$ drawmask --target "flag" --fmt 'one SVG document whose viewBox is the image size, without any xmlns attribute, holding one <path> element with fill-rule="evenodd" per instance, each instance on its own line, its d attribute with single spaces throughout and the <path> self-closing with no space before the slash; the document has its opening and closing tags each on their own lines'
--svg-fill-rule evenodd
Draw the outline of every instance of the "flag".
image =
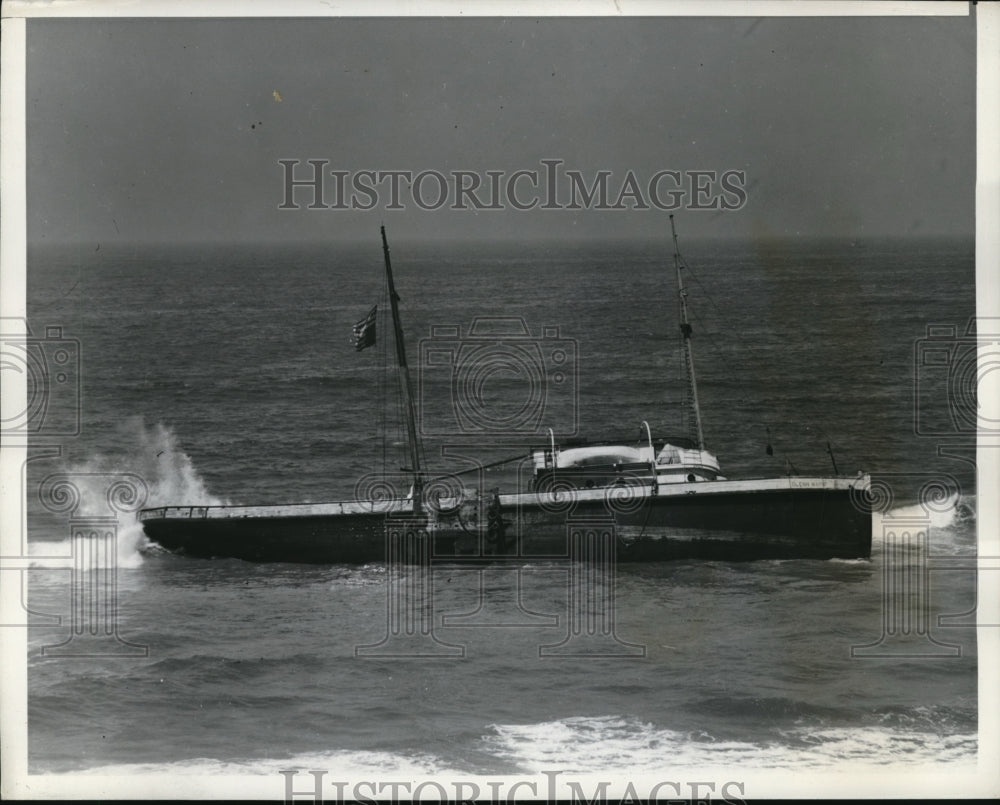
<svg viewBox="0 0 1000 805">
<path fill-rule="evenodd" d="M 365 318 L 355 324 L 353 328 L 354 345 L 356 350 L 360 351 L 376 343 L 376 324 L 377 304 L 371 310 Z"/>
</svg>

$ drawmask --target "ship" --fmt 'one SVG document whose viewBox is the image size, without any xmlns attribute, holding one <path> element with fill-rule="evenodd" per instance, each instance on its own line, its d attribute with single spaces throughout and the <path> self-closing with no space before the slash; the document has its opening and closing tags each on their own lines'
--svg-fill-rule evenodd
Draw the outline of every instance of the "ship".
<svg viewBox="0 0 1000 805">
<path fill-rule="evenodd" d="M 526 488 L 504 493 L 498 488 L 466 488 L 458 473 L 431 476 L 422 464 L 423 451 L 416 423 L 414 393 L 385 227 L 381 227 L 384 268 L 391 312 L 397 374 L 406 429 L 408 491 L 391 495 L 357 495 L 351 500 L 280 505 L 173 505 L 142 509 L 137 516 L 148 539 L 171 552 L 200 558 L 235 558 L 255 562 L 343 563 L 354 564 L 387 561 L 398 543 L 388 537 L 402 527 L 420 546 L 396 560 L 459 562 L 550 562 L 572 558 L 574 528 L 598 529 L 618 563 L 695 559 L 729 561 L 772 559 L 853 559 L 870 557 L 872 533 L 871 476 L 860 471 L 854 477 L 789 475 L 766 478 L 730 479 L 723 475 L 717 457 L 706 449 L 696 379 L 683 261 L 672 214 L 670 219 L 680 339 L 690 436 L 654 438 L 648 423 L 643 421 L 639 443 L 557 441 L 550 427 L 546 441 L 515 457 Z M 371 342 L 374 311 L 354 328 L 359 349 Z"/>
</svg>

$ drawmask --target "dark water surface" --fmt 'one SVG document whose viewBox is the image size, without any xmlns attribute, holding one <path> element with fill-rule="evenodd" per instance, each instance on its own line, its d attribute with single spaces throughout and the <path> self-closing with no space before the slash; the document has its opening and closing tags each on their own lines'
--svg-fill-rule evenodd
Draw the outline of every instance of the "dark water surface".
<svg viewBox="0 0 1000 805">
<path fill-rule="evenodd" d="M 64 658 L 42 655 L 41 648 L 67 639 L 67 626 L 32 629 L 29 656 L 30 766 L 37 773 L 81 770 L 274 771 L 285 768 L 521 774 L 543 769 L 656 771 L 667 763 L 752 768 L 833 768 L 845 762 L 892 763 L 974 762 L 977 742 L 977 666 L 974 628 L 937 625 L 936 616 L 966 612 L 975 605 L 973 559 L 932 570 L 928 599 L 936 641 L 962 647 L 956 658 L 852 658 L 850 647 L 877 642 L 882 632 L 884 545 L 878 529 L 871 561 L 678 562 L 617 569 L 616 633 L 622 644 L 645 646 L 644 657 L 539 657 L 539 649 L 566 637 L 567 570 L 553 563 L 509 571 L 435 567 L 433 616 L 439 640 L 466 648 L 461 659 L 357 659 L 353 648 L 385 636 L 386 579 L 383 567 L 272 565 L 175 557 L 149 547 L 134 522 L 119 525 L 119 635 L 148 649 L 148 657 Z M 358 477 L 399 465 L 400 428 L 390 420 L 388 452 L 378 434 L 383 411 L 396 396 L 378 371 L 380 347 L 356 354 L 349 333 L 383 291 L 378 241 L 371 248 L 163 247 L 39 250 L 29 254 L 29 314 L 36 333 L 53 324 L 80 343 L 82 427 L 59 457 L 31 462 L 28 489 L 52 472 L 134 472 L 148 483 L 151 503 L 279 503 L 351 498 Z M 914 365 L 929 324 L 955 325 L 959 340 L 974 309 L 972 243 L 963 240 L 769 244 L 691 243 L 686 248 L 705 439 L 730 478 L 832 472 L 827 441 L 842 474 L 864 469 L 889 480 L 895 513 L 927 514 L 914 502 L 926 478 L 950 476 L 963 496 L 929 516 L 931 554 L 969 558 L 975 554 L 974 474 L 968 463 L 936 455 L 943 434 L 914 435 L 914 384 L 926 423 L 949 423 L 948 367 Z M 684 432 L 672 265 L 660 246 L 473 246 L 463 250 L 397 243 L 393 256 L 411 359 L 419 375 L 425 456 L 432 469 L 454 469 L 442 452 L 455 416 L 449 369 L 428 364 L 429 349 L 448 348 L 460 362 L 463 345 L 432 327 L 459 324 L 463 335 L 476 317 L 523 317 L 545 378 L 557 347 L 571 358 L 560 386 L 546 386 L 545 424 L 525 441 L 556 431 L 636 441 L 644 419 L 656 434 Z M 30 579 L 30 607 L 69 620 L 69 574 L 40 562 Z M 29 494 L 29 530 L 36 552 L 68 551 L 67 521 L 44 511 Z M 498 372 L 484 398 L 498 410 L 526 391 L 526 377 Z M 514 626 L 442 625 L 441 618 L 479 608 Z M 516 480 L 501 468 L 489 480 L 505 489 Z M 490 443 L 483 456 L 503 455 L 508 445 Z"/>
</svg>

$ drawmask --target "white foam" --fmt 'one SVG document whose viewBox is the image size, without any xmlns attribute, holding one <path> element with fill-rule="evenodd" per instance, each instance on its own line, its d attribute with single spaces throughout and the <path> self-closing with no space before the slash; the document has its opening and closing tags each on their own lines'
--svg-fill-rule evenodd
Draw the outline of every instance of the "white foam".
<svg viewBox="0 0 1000 805">
<path fill-rule="evenodd" d="M 949 771 L 976 763 L 977 734 L 939 735 L 927 732 L 895 730 L 879 727 L 797 728 L 779 732 L 781 739 L 760 743 L 717 739 L 704 732 L 685 733 L 656 727 L 633 718 L 610 716 L 604 717 L 577 717 L 525 725 L 491 725 L 493 733 L 481 739 L 487 750 L 506 764 L 514 761 L 520 773 L 537 774 L 554 768 L 571 775 L 613 771 L 618 775 L 662 772 L 667 757 L 672 767 L 739 768 L 747 770 L 803 769 L 836 771 L 844 767 L 872 770 L 900 764 L 919 766 L 923 772 L 935 765 L 945 765 Z M 66 774 L 125 776 L 154 774 L 201 775 L 257 775 L 270 778 L 285 770 L 324 769 L 332 779 L 395 778 L 412 779 L 420 776 L 467 777 L 470 772 L 458 770 L 440 758 L 427 754 L 406 755 L 380 751 L 335 750 L 300 754 L 281 759 L 270 758 L 233 760 L 198 758 L 159 763 L 111 764 Z"/>
<path fill-rule="evenodd" d="M 77 515 L 107 515 L 107 474 L 130 474 L 140 477 L 146 486 L 147 497 L 142 506 L 149 507 L 182 503 L 186 505 L 217 505 L 228 503 L 210 494 L 187 454 L 180 447 L 176 435 L 161 423 L 148 427 L 141 417 L 131 417 L 119 427 L 119 441 L 125 446 L 115 452 L 94 454 L 84 462 L 63 467 L 60 472 L 72 476 L 72 481 L 81 494 Z M 141 525 L 133 513 L 118 515 L 117 542 L 117 563 L 120 568 L 133 568 L 142 564 L 142 554 L 149 546 Z M 38 542 L 29 546 L 30 552 L 40 557 L 31 564 L 37 567 L 64 567 L 66 561 L 60 557 L 71 556 L 72 548 L 69 538 L 58 542 Z M 85 551 L 84 568 L 89 569 L 108 566 L 109 560 L 98 551 Z"/>
<path fill-rule="evenodd" d="M 943 736 L 925 732 L 909 732 L 877 727 L 815 729 L 802 727 L 782 732 L 780 740 L 757 743 L 717 739 L 705 733 L 681 733 L 623 717 L 580 717 L 527 725 L 493 725 L 496 734 L 485 739 L 499 756 L 515 762 L 527 773 L 560 767 L 568 773 L 587 773 L 615 768 L 636 773 L 659 771 L 667 756 L 675 766 L 736 766 L 761 769 L 794 768 L 834 769 L 844 763 L 871 767 L 907 763 L 924 766 L 937 763 L 976 763 L 977 734 Z"/>
<path fill-rule="evenodd" d="M 102 766 L 75 773 L 98 775 L 176 774 L 195 775 L 258 775 L 274 778 L 283 770 L 323 769 L 329 772 L 332 778 L 359 778 L 365 775 L 383 777 L 393 774 L 402 777 L 459 773 L 448 769 L 442 761 L 429 755 L 402 755 L 378 751 L 340 751 L 304 753 L 283 759 L 251 759 L 226 761 L 207 758 L 202 758 L 155 764 L 123 764 Z"/>
<path fill-rule="evenodd" d="M 962 499 L 960 494 L 956 492 L 940 503 L 934 503 L 932 508 L 920 503 L 895 508 L 886 513 L 885 517 L 890 518 L 896 517 L 905 518 L 927 518 L 931 527 L 946 527 L 952 525 L 955 519 L 960 500 Z"/>
</svg>

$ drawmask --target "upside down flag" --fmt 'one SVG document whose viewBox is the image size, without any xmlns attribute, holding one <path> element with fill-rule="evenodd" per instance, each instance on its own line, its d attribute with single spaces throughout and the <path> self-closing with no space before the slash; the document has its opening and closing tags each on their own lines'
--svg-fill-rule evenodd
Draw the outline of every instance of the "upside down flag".
<svg viewBox="0 0 1000 805">
<path fill-rule="evenodd" d="M 371 310 L 365 318 L 355 324 L 353 328 L 353 334 L 355 349 L 360 351 L 376 343 L 376 324 L 377 304 Z"/>
</svg>

